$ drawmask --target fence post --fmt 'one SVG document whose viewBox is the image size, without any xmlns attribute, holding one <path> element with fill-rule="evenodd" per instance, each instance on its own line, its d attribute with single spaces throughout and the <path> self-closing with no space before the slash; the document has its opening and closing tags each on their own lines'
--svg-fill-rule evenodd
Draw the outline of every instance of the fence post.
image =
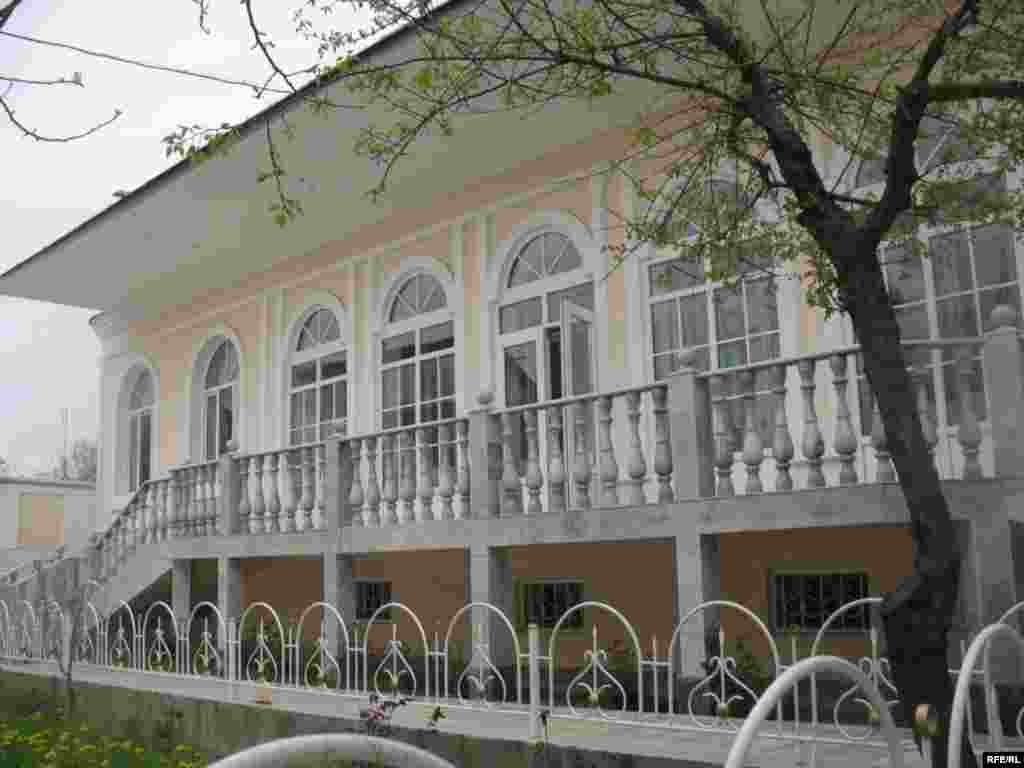
<svg viewBox="0 0 1024 768">
<path fill-rule="evenodd" d="M 539 628 L 536 623 L 530 623 L 528 627 L 528 662 L 529 684 L 529 740 L 535 742 L 541 738 L 540 712 L 540 664 L 539 660 L 540 650 Z"/>
</svg>

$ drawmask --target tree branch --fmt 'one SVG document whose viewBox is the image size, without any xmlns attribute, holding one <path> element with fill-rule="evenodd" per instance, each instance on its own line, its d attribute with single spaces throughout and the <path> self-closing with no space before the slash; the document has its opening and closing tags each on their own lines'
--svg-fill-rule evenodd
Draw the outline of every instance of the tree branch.
<svg viewBox="0 0 1024 768">
<path fill-rule="evenodd" d="M 992 80 L 967 83 L 944 83 L 930 86 L 927 93 L 928 103 L 938 103 L 964 101 L 975 99 L 1019 99 L 1024 100 L 1024 80 Z"/>
<path fill-rule="evenodd" d="M 76 72 L 71 78 L 60 78 L 53 80 L 42 80 L 26 79 L 0 75 L 0 79 L 12 83 L 32 85 L 74 85 L 80 87 L 85 87 L 80 72 Z"/>
<path fill-rule="evenodd" d="M 82 133 L 61 137 L 47 136 L 27 127 L 15 117 L 14 110 L 10 108 L 4 99 L 0 97 L 0 106 L 6 114 L 10 122 L 22 132 L 24 136 L 32 138 L 38 141 L 52 143 L 66 143 L 81 139 L 93 134 L 114 122 L 123 114 L 120 109 L 116 109 L 112 117 L 95 125 Z"/>
</svg>

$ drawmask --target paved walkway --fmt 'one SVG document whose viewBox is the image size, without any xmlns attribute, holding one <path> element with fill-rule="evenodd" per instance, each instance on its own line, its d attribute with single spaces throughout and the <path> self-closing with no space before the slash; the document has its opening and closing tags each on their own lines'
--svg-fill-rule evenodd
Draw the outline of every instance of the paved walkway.
<svg viewBox="0 0 1024 768">
<path fill-rule="evenodd" d="M 549 717 L 547 737 L 551 744 L 614 753 L 623 753 L 678 760 L 681 764 L 723 766 L 742 720 L 727 721 L 732 733 L 702 729 L 686 716 L 624 714 L 622 718 L 607 720 L 577 718 L 564 708 Z M 227 683 L 217 680 L 76 665 L 75 680 L 210 700 L 255 705 L 256 694 L 266 688 L 247 683 Z M 528 709 L 514 705 L 491 708 L 462 706 L 441 701 L 446 717 L 439 725 L 446 732 L 489 739 L 527 742 L 528 738 Z M 834 725 L 818 725 L 815 730 L 821 740 L 817 745 L 818 765 L 828 768 L 857 768 L 890 766 L 889 754 L 881 745 L 846 741 Z M 746 765 L 764 768 L 789 768 L 810 764 L 811 745 L 793 740 L 793 723 L 784 723 L 781 737 L 776 723 L 765 723 L 748 754 Z M 365 697 L 280 687 L 271 688 L 272 706 L 296 712 L 355 720 L 367 702 Z M 423 699 L 395 710 L 394 725 L 421 730 L 436 704 Z M 900 730 L 904 743 L 905 766 L 912 768 L 925 765 L 911 741 L 908 729 Z M 35 663 L 0 666 L 17 672 L 47 675 L 54 675 L 55 665 Z M 800 725 L 799 738 L 809 738 L 811 731 L 809 724 Z M 1022 742 L 1006 745 L 1024 747 Z M 864 729 L 851 727 L 854 733 Z"/>
</svg>

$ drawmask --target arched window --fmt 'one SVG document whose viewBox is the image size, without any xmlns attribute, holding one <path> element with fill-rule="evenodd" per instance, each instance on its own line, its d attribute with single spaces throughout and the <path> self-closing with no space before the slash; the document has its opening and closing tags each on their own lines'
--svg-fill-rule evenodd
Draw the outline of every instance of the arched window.
<svg viewBox="0 0 1024 768">
<path fill-rule="evenodd" d="M 227 340 L 223 340 L 211 357 L 204 379 L 203 406 L 203 415 L 205 443 L 204 452 L 206 461 L 214 460 L 227 451 L 228 444 L 233 438 L 235 432 L 236 406 L 237 394 L 235 390 L 239 375 L 238 355 L 233 344 Z"/>
<path fill-rule="evenodd" d="M 129 491 L 133 493 L 151 478 L 152 435 L 154 394 L 152 375 L 147 371 L 143 371 L 137 378 L 129 397 L 128 410 L 129 442 Z"/>
<path fill-rule="evenodd" d="M 336 435 L 345 435 L 347 430 L 347 355 L 343 348 L 339 324 L 333 312 L 323 308 L 316 308 L 301 326 L 292 354 L 290 381 L 290 420 L 289 441 L 291 445 L 314 443 Z"/>
<path fill-rule="evenodd" d="M 455 345 L 453 321 L 442 312 L 447 306 L 446 293 L 437 278 L 427 273 L 420 273 L 409 278 L 397 292 L 387 315 L 390 328 L 398 332 L 383 339 L 381 344 L 382 424 L 383 429 L 433 422 L 455 417 Z"/>
<path fill-rule="evenodd" d="M 582 255 L 573 241 L 563 233 L 548 231 L 526 239 L 514 254 L 507 273 L 498 320 L 502 374 L 501 379 L 503 401 L 507 408 L 591 393 L 596 390 L 596 362 L 594 352 L 594 285 L 592 277 L 584 272 Z M 520 472 L 525 471 L 527 444 L 525 438 L 525 416 L 513 418 L 513 438 L 518 450 Z M 575 451 L 572 430 L 567 428 L 564 432 L 563 455 L 572 456 Z M 584 450 L 593 458 L 593 423 L 586 428 Z M 540 440 L 542 466 L 546 466 L 547 440 Z M 568 411 L 563 418 L 563 424 L 571 424 L 571 415 Z"/>
</svg>

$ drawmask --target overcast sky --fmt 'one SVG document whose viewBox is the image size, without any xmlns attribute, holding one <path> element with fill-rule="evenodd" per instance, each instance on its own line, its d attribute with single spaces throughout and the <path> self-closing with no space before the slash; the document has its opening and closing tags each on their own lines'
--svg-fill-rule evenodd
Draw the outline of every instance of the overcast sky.
<svg viewBox="0 0 1024 768">
<path fill-rule="evenodd" d="M 47 135 L 72 135 L 110 117 L 117 108 L 124 113 L 116 122 L 91 137 L 67 144 L 41 143 L 25 137 L 0 114 L 0 272 L 25 259 L 114 202 L 114 191 L 134 189 L 170 165 L 160 139 L 181 124 L 234 122 L 266 107 L 275 96 L 256 100 L 251 89 L 223 85 L 173 74 L 151 71 L 0 35 L 0 96 L 8 89 L 3 76 L 47 81 L 81 72 L 85 87 L 14 85 L 5 99 L 26 126 Z M 53 467 L 63 445 L 60 409 L 70 409 L 70 439 L 98 434 L 98 342 L 87 323 L 94 310 L 0 297 L 0 454 L 24 474 Z M 129 2 L 110 0 L 58 4 L 41 0 L 24 0 L 3 30 L 129 58 L 242 80 L 263 82 L 269 70 L 258 51 L 254 51 L 243 7 L 235 0 L 212 0 L 207 35 L 199 29 L 197 7 L 191 0 Z M 276 57 L 295 70 L 316 62 L 314 45 L 296 37 L 290 15 L 300 2 L 267 1 L 253 4 L 258 24 L 277 40 Z M 343 27 L 351 15 L 332 18 L 331 25 Z"/>
</svg>

